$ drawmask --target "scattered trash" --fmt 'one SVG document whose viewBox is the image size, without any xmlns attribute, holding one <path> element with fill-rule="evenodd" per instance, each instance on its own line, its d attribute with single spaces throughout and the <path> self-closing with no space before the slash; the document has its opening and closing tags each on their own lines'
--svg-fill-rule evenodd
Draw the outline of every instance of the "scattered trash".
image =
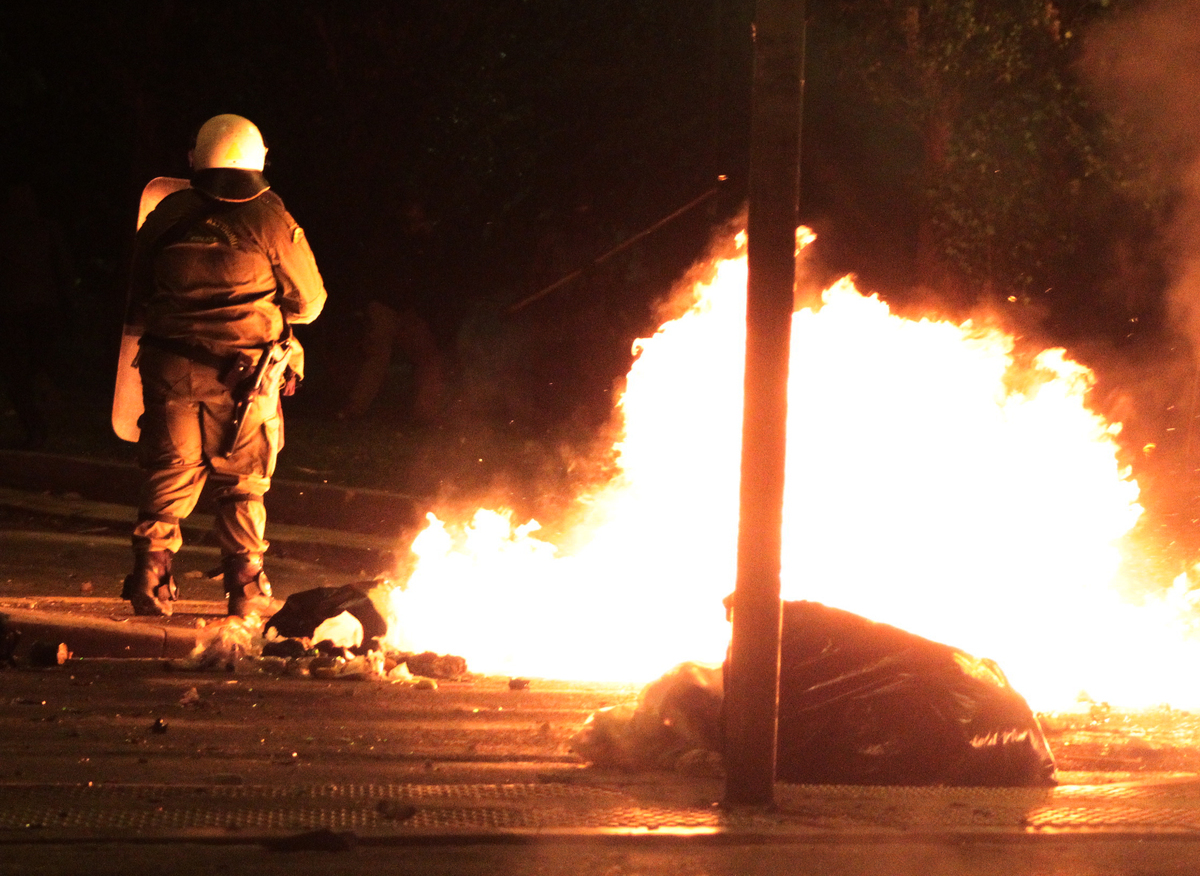
<svg viewBox="0 0 1200 876">
<path fill-rule="evenodd" d="M 315 629 L 311 636 L 312 640 L 317 643 L 318 649 L 325 644 L 352 652 L 357 652 L 363 642 L 364 630 L 362 623 L 352 614 L 348 611 L 344 611 L 339 614 L 322 621 Z"/>
<path fill-rule="evenodd" d="M 995 663 L 899 629 L 814 602 L 784 602 L 782 626 L 779 713 L 778 777 L 782 781 L 819 784 L 931 785 L 1013 787 L 1054 785 L 1055 762 L 1037 719 Z"/>
<path fill-rule="evenodd" d="M 94 584 L 90 581 L 85 581 L 80 583 L 80 593 L 84 596 L 89 596 L 93 594 L 94 590 Z"/>
<path fill-rule="evenodd" d="M 517 677 L 509 679 L 508 686 L 510 690 L 528 690 L 530 686 L 530 680 L 526 678 Z"/>
<path fill-rule="evenodd" d="M 413 683 L 418 676 L 426 679 L 455 680 L 468 675 L 466 659 L 455 655 L 440 655 L 433 652 L 414 654 L 387 649 L 383 642 L 387 633 L 387 623 L 377 603 L 385 600 L 392 584 L 387 579 L 377 578 L 337 587 L 318 587 L 290 595 L 277 613 L 264 622 L 255 617 L 229 617 L 198 624 L 197 644 L 188 658 L 171 660 L 166 664 L 169 668 L 189 671 L 217 669 L 242 674 L 263 673 L 330 680 L 384 680 L 394 683 Z M 509 683 L 517 690 L 529 680 L 516 678 Z M 434 683 L 421 689 L 437 689 Z"/>
<path fill-rule="evenodd" d="M 185 692 L 181 697 L 178 703 L 183 706 L 189 706 L 197 703 L 202 699 L 196 687 L 192 687 Z"/>
<path fill-rule="evenodd" d="M 323 625 L 344 614 L 358 622 L 357 641 L 352 645 L 340 645 L 357 653 L 381 649 L 381 640 L 387 635 L 387 623 L 384 615 L 372 599 L 384 599 L 391 585 L 386 579 L 373 579 L 335 587 L 318 587 L 296 593 L 288 597 L 283 606 L 267 623 L 267 631 L 288 638 L 308 639 L 318 643 L 329 634 L 342 637 L 355 629 L 346 619 L 327 627 Z"/>
<path fill-rule="evenodd" d="M 150 728 L 152 733 L 159 734 L 165 734 L 168 729 L 168 725 L 164 718 L 159 717 Z"/>
<path fill-rule="evenodd" d="M 292 659 L 308 656 L 314 656 L 315 651 L 306 647 L 300 639 L 287 638 L 264 642 L 262 650 L 263 657 L 276 657 Z"/>
<path fill-rule="evenodd" d="M 697 749 L 718 754 L 721 746 L 723 689 L 721 667 L 690 662 L 679 665 L 643 689 L 636 703 L 621 704 L 596 711 L 571 741 L 572 748 L 582 757 L 598 766 L 631 770 L 658 769 L 677 770 L 684 756 Z M 697 758 L 691 754 L 683 766 L 690 766 Z"/>
<path fill-rule="evenodd" d="M 329 640 L 322 640 L 316 642 L 312 649 L 318 656 L 339 658 L 346 662 L 353 658 L 355 651 L 336 644 Z"/>
<path fill-rule="evenodd" d="M 70 658 L 71 654 L 66 644 L 37 641 L 32 644 L 29 651 L 28 658 L 31 665 L 42 668 L 60 666 L 66 663 Z"/>
<path fill-rule="evenodd" d="M 411 682 L 416 678 L 409 669 L 406 662 L 401 662 L 396 664 L 386 673 L 386 677 L 389 681 L 398 682 Z"/>
<path fill-rule="evenodd" d="M 245 618 L 231 615 L 209 623 L 201 629 L 190 658 L 172 664 L 178 669 L 203 669 L 219 667 L 233 670 L 240 658 L 262 653 L 262 621 L 253 614 Z"/>
<path fill-rule="evenodd" d="M 445 680 L 452 680 L 464 676 L 467 672 L 467 664 L 464 658 L 454 655 L 439 655 L 433 652 L 424 652 L 419 654 L 409 655 L 405 658 L 408 668 L 414 675 Z"/>
<path fill-rule="evenodd" d="M 346 663 L 345 658 L 328 656 L 316 656 L 309 664 L 309 672 L 312 677 L 325 680 L 336 678 L 340 673 L 342 668 Z"/>
<path fill-rule="evenodd" d="M 438 683 L 433 678 L 423 677 L 417 679 L 412 685 L 415 690 L 438 690 Z"/>
<path fill-rule="evenodd" d="M 284 675 L 288 674 L 289 666 L 289 660 L 278 656 L 264 655 L 253 661 L 244 661 L 249 665 L 254 665 L 256 669 L 266 674 L 275 675 Z"/>
<path fill-rule="evenodd" d="M 1038 720 L 995 663 L 862 617 L 812 602 L 784 602 L 782 623 L 777 768 L 778 780 L 800 784 L 919 785 L 1039 787 L 1054 785 L 1055 764 Z M 723 740 L 723 669 L 685 662 L 642 690 L 637 701 L 596 711 L 570 742 L 577 754 L 598 766 L 622 769 L 671 769 L 691 775 L 720 775 Z"/>
</svg>

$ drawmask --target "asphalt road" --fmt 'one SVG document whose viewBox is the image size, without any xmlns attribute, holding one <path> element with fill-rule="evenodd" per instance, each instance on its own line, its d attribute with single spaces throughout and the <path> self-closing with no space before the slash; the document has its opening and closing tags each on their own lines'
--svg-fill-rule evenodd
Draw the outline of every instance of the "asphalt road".
<svg viewBox="0 0 1200 876">
<path fill-rule="evenodd" d="M 77 660 L 51 669 L 16 668 L 0 671 L 0 782 L 276 785 L 502 782 L 525 782 L 579 771 L 581 763 L 569 750 L 569 740 L 595 709 L 636 697 L 636 688 L 539 682 L 524 690 L 511 690 L 506 679 L 437 682 L 436 688 L 380 681 L 284 676 L 278 662 L 247 661 L 233 672 L 223 668 L 198 673 L 174 670 L 169 660 Z"/>
<path fill-rule="evenodd" d="M 1179 776 L 1048 789 L 782 788 L 776 809 L 725 810 L 720 805 L 722 782 L 714 777 L 608 773 L 585 766 L 571 752 L 570 739 L 594 709 L 628 699 L 634 689 L 535 680 L 522 691 L 495 677 L 441 683 L 435 688 L 373 681 L 280 676 L 253 662 L 232 671 L 180 672 L 161 660 L 86 660 L 48 669 L 8 668 L 0 678 L 0 873 L 290 873 L 377 872 L 415 874 L 695 874 L 864 874 L 868 876 L 1192 874 L 1200 867 L 1200 783 Z"/>
<path fill-rule="evenodd" d="M 571 739 L 595 710 L 636 697 L 636 688 L 532 679 L 528 689 L 511 689 L 507 678 L 470 678 L 433 685 L 287 674 L 281 662 L 247 661 L 198 672 L 170 660 L 88 659 L 40 670 L 23 663 L 0 670 L 0 873 L 333 873 L 363 870 L 412 874 L 814 874 L 1107 876 L 1200 873 L 1200 727 L 1192 716 L 1098 717 L 1054 726 L 1051 741 L 1063 769 L 1057 789 L 780 788 L 776 808 L 733 810 L 720 806 L 724 783 L 715 776 L 602 772 L 583 763 L 571 750 Z M 8 496 L 0 507 L 0 601 L 122 614 L 115 597 L 128 566 L 128 508 L 72 497 Z M 388 539 L 283 529 L 268 566 L 278 594 L 354 580 L 388 563 Z M 183 626 L 220 615 L 220 584 L 204 577 L 218 553 L 203 541 L 201 519 L 177 562 L 188 608 L 170 622 Z"/>
</svg>

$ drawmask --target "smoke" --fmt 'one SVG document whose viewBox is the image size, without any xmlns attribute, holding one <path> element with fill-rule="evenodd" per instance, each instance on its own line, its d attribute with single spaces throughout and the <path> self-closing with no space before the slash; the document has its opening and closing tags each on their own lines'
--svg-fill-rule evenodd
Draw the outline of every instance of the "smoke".
<svg viewBox="0 0 1200 876">
<path fill-rule="evenodd" d="M 1193 350 L 1200 350 L 1200 64 L 1200 0 L 1148 0 L 1116 14 L 1085 36 L 1082 69 L 1100 102 L 1136 149 L 1139 182 L 1148 196 L 1158 194 L 1168 206 L 1166 226 L 1162 230 L 1169 278 L 1168 305 L 1173 324 L 1190 342 Z"/>
<path fill-rule="evenodd" d="M 1096 399 L 1107 416 L 1124 424 L 1120 439 L 1142 489 L 1144 531 L 1158 542 L 1165 566 L 1193 563 L 1200 550 L 1200 535 L 1193 522 L 1200 517 L 1200 498 L 1195 487 L 1200 473 L 1200 257 L 1200 64 L 1200 0 L 1122 0 L 1120 6 L 1083 34 L 1080 70 L 1097 106 L 1112 123 L 1123 147 L 1117 166 L 1126 176 L 1133 202 L 1117 206 L 1110 219 L 1115 229 L 1110 278 L 1117 300 L 1154 301 L 1164 323 L 1141 337 L 1152 342 L 1103 361 L 1102 391 Z"/>
</svg>

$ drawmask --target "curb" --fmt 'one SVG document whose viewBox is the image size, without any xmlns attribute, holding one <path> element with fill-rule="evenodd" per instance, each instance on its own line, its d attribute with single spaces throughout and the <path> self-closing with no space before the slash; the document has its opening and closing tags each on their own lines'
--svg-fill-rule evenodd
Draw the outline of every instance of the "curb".
<svg viewBox="0 0 1200 876">
<path fill-rule="evenodd" d="M 72 658 L 179 658 L 189 656 L 196 644 L 199 632 L 196 628 L 173 627 L 154 622 L 122 621 L 21 608 L 0 608 L 0 616 L 5 626 L 19 635 L 14 656 L 26 658 L 37 643 L 53 646 L 65 644 Z"/>
</svg>

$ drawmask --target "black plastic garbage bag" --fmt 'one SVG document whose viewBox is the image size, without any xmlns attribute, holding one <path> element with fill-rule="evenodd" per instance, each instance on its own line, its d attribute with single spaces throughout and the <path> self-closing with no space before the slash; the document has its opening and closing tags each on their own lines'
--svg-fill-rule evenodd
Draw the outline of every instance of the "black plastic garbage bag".
<svg viewBox="0 0 1200 876">
<path fill-rule="evenodd" d="M 820 784 L 999 786 L 1042 786 L 1054 784 L 1055 761 L 1035 716 L 994 663 L 892 627 L 813 602 L 784 602 L 781 645 L 777 775 L 781 781 Z"/>
<path fill-rule="evenodd" d="M 340 587 L 318 587 L 295 593 L 288 597 L 281 609 L 266 622 L 266 630 L 274 629 L 279 635 L 289 638 L 311 638 L 320 624 L 347 611 L 361 623 L 363 630 L 362 644 L 352 650 L 360 654 L 379 649 L 381 639 L 386 636 L 388 629 L 387 621 L 371 599 L 371 593 L 378 588 L 378 582 L 373 580 L 344 585 Z"/>
</svg>

